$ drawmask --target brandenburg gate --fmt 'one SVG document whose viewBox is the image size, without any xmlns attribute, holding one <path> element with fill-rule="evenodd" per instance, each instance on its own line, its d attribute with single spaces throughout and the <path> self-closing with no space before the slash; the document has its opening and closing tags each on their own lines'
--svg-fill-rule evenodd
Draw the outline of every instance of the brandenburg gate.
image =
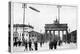
<svg viewBox="0 0 80 54">
<path fill-rule="evenodd" d="M 60 24 L 57 20 L 52 24 L 45 24 L 45 31 L 46 39 L 49 34 L 51 37 L 51 38 L 56 36 L 55 33 L 55 31 L 58 31 L 58 37 L 60 37 L 60 30 L 62 33 L 62 38 L 64 35 L 64 31 L 66 31 L 65 38 L 62 39 L 62 41 L 67 42 L 67 37 L 68 33 L 67 28 L 68 28 L 67 24 Z"/>
</svg>

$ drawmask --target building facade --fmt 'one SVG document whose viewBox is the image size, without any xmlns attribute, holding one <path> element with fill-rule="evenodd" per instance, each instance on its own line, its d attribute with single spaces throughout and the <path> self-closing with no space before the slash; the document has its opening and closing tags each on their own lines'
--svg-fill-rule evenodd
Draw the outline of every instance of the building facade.
<svg viewBox="0 0 80 54">
<path fill-rule="evenodd" d="M 23 36 L 26 41 L 26 39 L 29 40 L 29 32 L 32 31 L 33 31 L 33 27 L 30 25 L 17 24 L 14 24 L 13 31 L 13 37 L 14 39 L 12 40 L 16 41 L 18 40 L 22 42 L 23 40 Z M 23 29 L 24 29 L 24 30 L 23 31 Z M 16 39 L 17 40 L 15 40 L 15 39 Z"/>
</svg>

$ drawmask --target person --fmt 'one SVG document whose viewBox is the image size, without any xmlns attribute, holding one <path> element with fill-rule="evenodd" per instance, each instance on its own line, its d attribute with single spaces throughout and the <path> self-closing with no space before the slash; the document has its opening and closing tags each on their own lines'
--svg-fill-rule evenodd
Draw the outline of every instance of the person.
<svg viewBox="0 0 80 54">
<path fill-rule="evenodd" d="M 49 44 L 49 49 L 53 49 L 53 42 L 51 40 Z"/>
<path fill-rule="evenodd" d="M 21 46 L 21 41 L 19 39 L 18 44 L 19 42 L 19 46 Z"/>
<path fill-rule="evenodd" d="M 30 51 L 33 50 L 32 47 L 32 43 L 30 39 L 29 44 L 29 49 Z"/>
<path fill-rule="evenodd" d="M 59 40 L 59 44 L 57 45 L 61 46 L 62 42 L 63 41 Z"/>
<path fill-rule="evenodd" d="M 28 45 L 27 47 L 28 43 L 26 39 L 24 43 L 25 45 L 25 50 L 24 51 L 29 49 L 27 49 Z"/>
<path fill-rule="evenodd" d="M 40 42 L 40 47 L 42 47 L 42 42 Z"/>
<path fill-rule="evenodd" d="M 14 46 L 18 47 L 17 46 L 17 38 L 15 38 L 17 37 L 13 38 L 14 42 Z"/>
<path fill-rule="evenodd" d="M 17 46 L 18 42 L 14 42 L 14 46 L 18 47 Z"/>
<path fill-rule="evenodd" d="M 35 50 L 38 50 L 38 46 L 37 41 L 34 42 Z"/>
<path fill-rule="evenodd" d="M 57 47 L 57 40 L 54 39 L 53 44 L 54 49 L 58 48 Z"/>
</svg>

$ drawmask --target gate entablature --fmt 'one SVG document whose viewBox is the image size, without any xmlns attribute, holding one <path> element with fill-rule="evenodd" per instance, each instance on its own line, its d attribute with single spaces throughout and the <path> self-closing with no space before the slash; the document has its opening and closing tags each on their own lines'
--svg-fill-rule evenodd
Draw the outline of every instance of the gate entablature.
<svg viewBox="0 0 80 54">
<path fill-rule="evenodd" d="M 46 30 L 50 31 L 48 30 L 54 31 L 52 30 L 58 31 L 62 31 L 67 30 L 68 27 L 67 24 L 45 24 L 45 30 Z"/>
</svg>

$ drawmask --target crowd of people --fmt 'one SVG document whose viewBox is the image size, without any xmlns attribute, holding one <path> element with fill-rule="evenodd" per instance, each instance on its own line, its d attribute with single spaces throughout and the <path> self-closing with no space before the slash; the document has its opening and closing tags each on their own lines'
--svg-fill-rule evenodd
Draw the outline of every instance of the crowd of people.
<svg viewBox="0 0 80 54">
<path fill-rule="evenodd" d="M 24 44 L 25 48 L 24 51 L 27 51 L 29 46 L 29 51 L 32 51 L 33 49 L 32 45 L 32 41 L 30 39 L 28 43 L 27 41 L 27 39 Z M 37 41 L 35 42 L 34 43 L 34 49 L 37 50 L 38 50 L 38 45 Z"/>
<path fill-rule="evenodd" d="M 27 50 L 31 51 L 34 50 L 38 50 L 38 43 L 40 42 L 35 41 L 33 42 L 30 38 L 29 41 L 27 40 L 22 41 L 24 42 L 20 42 L 18 39 L 18 42 L 15 38 L 14 46 L 17 46 L 15 47 L 20 46 L 23 44 L 25 44 L 22 46 L 26 46 L 25 47 L 24 51 L 29 51 Z M 50 41 L 49 44 L 49 49 L 51 49 L 52 51 L 53 48 L 56 49 L 58 44 L 60 46 L 62 42 L 61 40 L 58 41 L 54 39 L 55 40 Z M 40 47 L 42 47 L 43 43 L 41 41 L 40 43 Z M 34 46 L 33 47 L 33 45 L 34 45 Z"/>
<path fill-rule="evenodd" d="M 52 48 L 56 49 L 58 44 L 60 47 L 62 43 L 62 41 L 61 40 L 57 41 L 54 39 L 54 40 L 49 42 L 49 49 L 54 49 Z"/>
</svg>

